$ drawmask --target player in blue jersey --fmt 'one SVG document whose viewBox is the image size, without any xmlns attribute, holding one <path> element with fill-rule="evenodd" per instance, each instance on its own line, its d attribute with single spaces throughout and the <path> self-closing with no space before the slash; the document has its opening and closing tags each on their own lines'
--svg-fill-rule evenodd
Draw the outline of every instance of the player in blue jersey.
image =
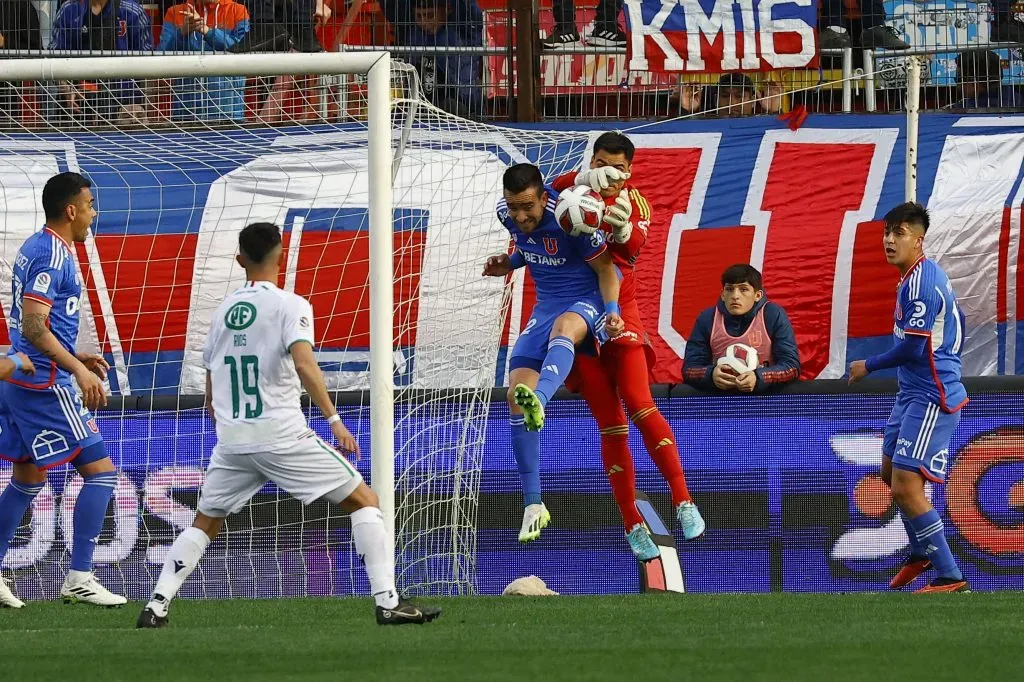
<svg viewBox="0 0 1024 682">
<path fill-rule="evenodd" d="M 893 347 L 889 351 L 851 364 L 849 372 L 851 384 L 876 370 L 897 367 L 899 392 L 884 435 L 882 477 L 890 486 L 910 540 L 911 554 L 889 586 L 894 589 L 905 587 L 932 566 L 938 577 L 917 592 L 965 592 L 970 590 L 945 540 L 942 520 L 925 494 L 925 481 L 943 484 L 948 469 L 951 437 L 961 418 L 960 410 L 969 401 L 961 379 L 961 354 L 966 324 L 949 279 L 939 265 L 923 256 L 923 242 L 930 223 L 927 210 L 917 203 L 905 203 L 886 214 L 883 244 L 887 261 L 899 268 L 902 276 L 897 289 Z"/>
<path fill-rule="evenodd" d="M 47 181 L 41 194 L 46 223 L 43 229 L 25 240 L 16 257 L 13 270 L 13 302 L 9 320 L 11 347 L 10 361 L 28 357 L 35 372 L 18 369 L 0 385 L 0 456 L 14 462 L 11 483 L 0 496 L 0 561 L 6 552 L 17 527 L 36 494 L 41 491 L 46 481 L 46 470 L 70 461 L 85 480 L 74 506 L 71 566 L 60 592 L 66 603 L 80 602 L 109 607 L 125 604 L 125 598 L 107 591 L 92 574 L 93 554 L 118 477 L 90 411 L 106 403 L 102 382 L 109 366 L 101 356 L 75 352 L 82 287 L 71 242 L 84 242 L 96 213 L 89 181 L 77 173 L 60 173 Z M 0 604 L 20 609 L 22 604 L 0 580 Z M 84 401 L 73 388 L 72 378 L 77 382 Z"/>
<path fill-rule="evenodd" d="M 511 357 L 508 399 L 511 411 L 512 444 L 524 490 L 524 516 L 519 542 L 535 541 L 550 521 L 550 514 L 541 500 L 539 472 L 539 430 L 543 428 L 545 405 L 566 379 L 574 363 L 576 346 L 586 341 L 591 343 L 603 334 L 618 335 L 624 329 L 618 303 L 620 276 L 606 248 L 603 233 L 599 230 L 592 234 L 568 233 L 559 226 L 554 216 L 556 193 L 544 184 L 539 168 L 529 164 L 518 164 L 507 169 L 503 178 L 503 198 L 497 205 L 498 219 L 510 233 L 515 246 L 513 253 L 489 257 L 484 269 L 485 276 L 505 276 L 518 267 L 528 267 L 536 286 L 537 300 L 531 317 L 516 341 Z"/>
</svg>

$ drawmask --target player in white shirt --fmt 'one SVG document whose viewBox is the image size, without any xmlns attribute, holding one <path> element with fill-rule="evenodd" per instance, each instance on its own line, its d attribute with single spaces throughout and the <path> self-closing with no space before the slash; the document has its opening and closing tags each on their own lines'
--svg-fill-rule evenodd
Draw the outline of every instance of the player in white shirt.
<svg viewBox="0 0 1024 682">
<path fill-rule="evenodd" d="M 172 545 L 151 598 L 136 622 L 139 628 L 165 627 L 169 603 L 198 563 L 210 542 L 217 536 L 227 515 L 238 512 L 269 479 L 307 505 L 323 497 L 351 514 L 353 541 L 366 569 L 376 605 L 376 619 L 380 625 L 429 622 L 440 615 L 440 609 L 412 604 L 399 596 L 394 583 L 394 550 L 375 494 L 345 457 L 318 437 L 307 424 L 299 402 L 303 386 L 327 420 L 342 451 L 358 454 L 358 445 L 337 414 L 326 388 L 313 351 L 313 309 L 304 298 L 276 288 L 283 257 L 280 229 L 271 223 L 254 223 L 240 232 L 238 262 L 248 274 L 245 286 L 230 294 L 215 313 L 202 358 L 207 371 L 206 401 L 216 424 L 217 437 L 192 527 L 181 533 Z"/>
</svg>

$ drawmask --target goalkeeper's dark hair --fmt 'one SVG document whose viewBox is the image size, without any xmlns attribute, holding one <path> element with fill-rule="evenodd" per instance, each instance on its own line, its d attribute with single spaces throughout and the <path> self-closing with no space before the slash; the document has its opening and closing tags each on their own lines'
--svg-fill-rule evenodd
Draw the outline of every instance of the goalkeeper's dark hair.
<svg viewBox="0 0 1024 682">
<path fill-rule="evenodd" d="M 927 209 L 921 204 L 914 202 L 908 202 L 895 207 L 884 216 L 884 221 L 886 229 L 892 229 L 904 223 L 920 227 L 926 234 L 930 225 L 930 217 Z"/>
<path fill-rule="evenodd" d="M 542 175 L 538 167 L 527 163 L 520 163 L 507 168 L 503 176 L 503 189 L 511 194 L 518 194 L 532 188 L 539 194 L 543 193 L 545 188 Z"/>
<path fill-rule="evenodd" d="M 601 134 L 594 143 L 594 152 L 603 151 L 609 154 L 623 154 L 628 161 L 632 163 L 635 152 L 635 147 L 628 137 L 621 133 L 612 131 Z"/>
<path fill-rule="evenodd" d="M 65 208 L 72 203 L 82 190 L 92 186 L 92 182 L 77 172 L 65 172 L 53 176 L 45 183 L 42 194 L 42 206 L 47 220 L 57 220 L 64 217 Z"/>
<path fill-rule="evenodd" d="M 261 265 L 273 251 L 282 244 L 281 232 L 277 225 L 267 222 L 258 222 L 246 226 L 239 235 L 239 250 L 254 265 Z"/>
<path fill-rule="evenodd" d="M 721 276 L 721 281 L 723 288 L 727 285 L 739 285 L 745 283 L 751 285 L 756 291 L 763 290 L 763 282 L 761 273 L 755 268 L 748 264 L 735 264 L 726 269 Z"/>
</svg>

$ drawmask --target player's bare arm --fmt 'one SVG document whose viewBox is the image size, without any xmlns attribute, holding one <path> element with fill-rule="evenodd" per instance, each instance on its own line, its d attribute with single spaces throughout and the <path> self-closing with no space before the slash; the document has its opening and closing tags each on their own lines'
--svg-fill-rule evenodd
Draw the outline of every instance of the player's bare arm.
<svg viewBox="0 0 1024 682">
<path fill-rule="evenodd" d="M 864 360 L 859 360 L 852 362 L 849 368 L 849 383 L 852 384 L 861 380 L 869 374 Z"/>
<path fill-rule="evenodd" d="M 35 368 L 29 357 L 22 353 L 17 353 L 11 356 L 0 359 L 0 380 L 5 380 L 13 376 L 15 372 L 20 370 L 24 374 L 31 375 L 35 373 Z"/>
<path fill-rule="evenodd" d="M 105 393 L 100 379 L 78 358 L 63 347 L 47 326 L 51 306 L 39 301 L 26 298 L 24 302 L 22 325 L 22 332 L 25 338 L 45 356 L 61 367 L 73 374 L 83 395 L 83 402 L 88 409 L 94 410 L 107 404 Z"/>
<path fill-rule="evenodd" d="M 485 263 L 482 275 L 487 276 L 496 277 L 505 276 L 513 270 L 509 254 L 501 254 L 488 257 Z"/>
<path fill-rule="evenodd" d="M 205 392 L 205 406 L 209 413 L 212 422 L 216 427 L 216 416 L 213 403 L 213 396 L 212 377 L 211 373 L 208 369 L 206 373 Z"/>
<path fill-rule="evenodd" d="M 617 311 L 620 286 L 619 275 L 609 255 L 606 251 L 588 262 L 597 275 L 599 288 L 607 309 L 614 306 L 614 310 L 608 311 L 605 327 L 611 337 L 621 334 L 624 329 L 624 323 Z"/>
<path fill-rule="evenodd" d="M 350 432 L 343 424 L 327 391 L 323 376 L 316 359 L 312 346 L 304 342 L 296 342 L 291 347 L 290 351 L 298 374 L 304 388 L 328 422 L 341 450 L 352 454 L 358 459 L 360 453 L 358 444 Z"/>
<path fill-rule="evenodd" d="M 109 363 L 100 355 L 85 353 L 76 353 L 75 356 L 86 368 L 102 380 L 106 378 L 107 372 L 109 369 Z"/>
</svg>

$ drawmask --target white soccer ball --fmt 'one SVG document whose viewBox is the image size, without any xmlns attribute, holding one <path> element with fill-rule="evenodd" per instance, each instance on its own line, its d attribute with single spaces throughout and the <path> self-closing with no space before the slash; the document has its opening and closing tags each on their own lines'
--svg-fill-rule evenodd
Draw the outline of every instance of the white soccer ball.
<svg viewBox="0 0 1024 682">
<path fill-rule="evenodd" d="M 600 195 L 594 192 L 587 186 L 575 186 L 561 192 L 555 206 L 555 218 L 564 231 L 574 236 L 582 234 L 593 234 L 600 226 L 603 216 L 605 205 Z"/>
<path fill-rule="evenodd" d="M 721 366 L 724 365 L 732 369 L 738 374 L 743 374 L 747 372 L 755 370 L 759 365 L 759 360 L 757 351 L 753 347 L 740 343 L 734 343 L 727 347 L 725 355 L 717 359 L 717 365 Z"/>
</svg>

